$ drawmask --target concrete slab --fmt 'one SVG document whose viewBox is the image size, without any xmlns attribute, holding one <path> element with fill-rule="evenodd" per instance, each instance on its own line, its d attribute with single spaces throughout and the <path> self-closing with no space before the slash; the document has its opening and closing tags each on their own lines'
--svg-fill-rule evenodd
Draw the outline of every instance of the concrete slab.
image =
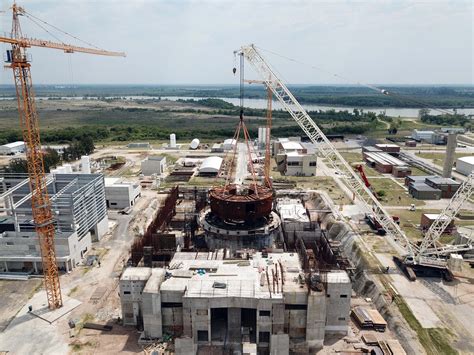
<svg viewBox="0 0 474 355">
<path fill-rule="evenodd" d="M 34 315 L 28 311 L 28 305 L 33 305 L 33 310 L 41 311 L 47 305 L 45 291 L 40 291 L 29 301 L 25 304 L 8 326 L 0 335 L 0 346 L 2 351 L 8 351 L 13 354 L 67 354 L 70 350 L 66 341 L 62 333 L 58 331 L 56 323 L 51 323 Z M 66 299 L 63 300 L 66 306 L 59 310 L 50 312 L 44 310 L 43 313 L 49 320 L 57 319 L 74 308 L 78 301 L 71 299 L 72 303 Z"/>
<path fill-rule="evenodd" d="M 26 311 L 29 305 L 31 305 L 33 309 L 31 313 L 37 317 L 51 324 L 71 311 L 75 308 L 79 306 L 82 302 L 68 297 L 63 295 L 63 305 L 61 308 L 54 310 L 50 310 L 48 307 L 47 300 L 44 292 L 39 292 L 34 295 L 28 302 L 26 306 Z"/>
<path fill-rule="evenodd" d="M 417 298 L 411 298 L 405 296 L 405 300 L 409 307 L 412 312 L 420 323 L 423 328 L 434 328 L 443 326 L 441 321 L 428 304 L 425 300 Z"/>
</svg>

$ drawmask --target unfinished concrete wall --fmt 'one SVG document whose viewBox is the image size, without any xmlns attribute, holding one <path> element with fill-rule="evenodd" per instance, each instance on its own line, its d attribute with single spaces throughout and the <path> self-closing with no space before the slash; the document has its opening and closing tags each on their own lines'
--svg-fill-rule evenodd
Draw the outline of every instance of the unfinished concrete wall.
<svg viewBox="0 0 474 355">
<path fill-rule="evenodd" d="M 326 332 L 331 333 L 339 333 L 346 334 L 348 330 L 348 323 L 350 315 L 350 303 L 352 291 L 352 286 L 350 281 L 345 274 L 345 272 L 340 272 L 341 276 L 340 278 L 337 277 L 333 280 L 328 280 L 326 287 L 326 305 L 327 309 L 326 316 Z"/>
<path fill-rule="evenodd" d="M 289 338 L 288 334 L 273 334 L 271 335 L 270 344 L 270 354 L 273 355 L 285 355 L 289 354 Z"/>
<path fill-rule="evenodd" d="M 356 270 L 352 287 L 359 294 L 365 297 L 370 297 L 378 310 L 387 322 L 390 330 L 394 332 L 400 340 L 403 347 L 408 354 L 421 354 L 425 353 L 424 349 L 416 339 L 416 335 L 408 328 L 406 324 L 401 322 L 400 317 L 402 317 L 396 306 L 390 306 L 384 296 L 385 291 L 382 285 L 371 276 L 367 274 L 367 269 L 369 269 L 369 265 L 365 256 L 364 256 L 367 251 L 362 249 L 358 242 L 359 236 L 350 230 L 348 226 L 338 226 L 338 223 L 332 223 L 329 235 L 331 239 L 341 241 L 345 255 L 355 264 Z"/>
<path fill-rule="evenodd" d="M 324 338 L 325 334 L 326 318 L 326 296 L 324 292 L 316 292 L 312 291 L 308 296 L 308 301 L 306 321 L 306 340 L 308 347 L 312 352 L 323 347 Z"/>
</svg>

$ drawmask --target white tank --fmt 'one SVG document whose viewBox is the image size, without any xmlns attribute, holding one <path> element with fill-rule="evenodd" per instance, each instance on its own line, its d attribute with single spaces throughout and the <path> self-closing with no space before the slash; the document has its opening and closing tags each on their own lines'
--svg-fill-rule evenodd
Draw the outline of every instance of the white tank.
<svg viewBox="0 0 474 355">
<path fill-rule="evenodd" d="M 72 167 L 70 164 L 64 164 L 63 167 L 65 168 L 65 172 L 69 174 L 71 174 L 73 172 Z"/>
<path fill-rule="evenodd" d="M 51 168 L 50 173 L 55 174 L 59 173 L 58 172 L 58 169 L 56 168 L 53 169 L 52 170 Z"/>
<path fill-rule="evenodd" d="M 66 168 L 63 166 L 61 166 L 57 168 L 59 174 L 65 174 L 66 172 Z"/>
<path fill-rule="evenodd" d="M 194 150 L 198 148 L 200 143 L 199 139 L 196 138 L 192 140 L 190 144 L 190 149 L 193 149 Z"/>
<path fill-rule="evenodd" d="M 82 156 L 81 159 L 81 170 L 83 174 L 89 174 L 91 173 L 90 158 L 89 156 Z"/>
<path fill-rule="evenodd" d="M 176 148 L 176 136 L 173 132 L 173 134 L 170 134 L 170 143 L 169 147 L 172 148 Z"/>
</svg>

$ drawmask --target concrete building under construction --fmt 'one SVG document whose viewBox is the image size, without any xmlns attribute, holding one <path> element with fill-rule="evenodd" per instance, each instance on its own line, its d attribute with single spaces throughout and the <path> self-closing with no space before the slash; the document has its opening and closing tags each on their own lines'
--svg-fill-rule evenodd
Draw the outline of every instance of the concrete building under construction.
<svg viewBox="0 0 474 355">
<path fill-rule="evenodd" d="M 47 179 L 47 186 L 53 210 L 56 230 L 55 244 L 58 267 L 62 270 L 68 271 L 75 267 L 82 259 L 84 255 L 91 247 L 92 242 L 99 240 L 108 231 L 108 220 L 106 206 L 104 179 L 101 174 L 50 174 Z M 40 249 L 33 220 L 31 204 L 31 194 L 28 177 L 23 174 L 5 174 L 0 179 L 0 268 L 7 272 L 42 273 L 42 267 Z"/>
<path fill-rule="evenodd" d="M 325 334 L 335 332 L 346 334 L 350 310 L 351 282 L 346 272 L 342 270 L 308 276 L 302 268 L 298 254 L 281 252 L 272 253 L 258 252 L 249 252 L 232 257 L 223 250 L 211 252 L 197 253 L 176 253 L 168 268 L 127 268 L 120 279 L 120 292 L 124 325 L 136 325 L 143 322 L 143 339 L 159 339 L 166 333 L 178 336 L 175 345 L 177 354 L 195 354 L 198 347 L 204 348 L 211 345 L 237 349 L 243 343 L 251 343 L 257 349 L 271 350 L 276 347 L 285 353 L 292 351 L 306 351 L 322 348 Z"/>
</svg>

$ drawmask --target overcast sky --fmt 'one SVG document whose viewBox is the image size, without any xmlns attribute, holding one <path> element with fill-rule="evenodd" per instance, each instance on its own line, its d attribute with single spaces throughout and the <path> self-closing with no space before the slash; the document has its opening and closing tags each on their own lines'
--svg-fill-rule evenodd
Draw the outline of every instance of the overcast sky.
<svg viewBox="0 0 474 355">
<path fill-rule="evenodd" d="M 60 1 L 36 0 L 17 0 L 28 12 L 86 41 L 105 49 L 127 52 L 127 58 L 102 57 L 83 54 L 65 54 L 57 50 L 34 48 L 29 51 L 33 57 L 32 75 L 35 83 L 69 83 L 76 84 L 99 83 L 122 84 L 237 84 L 237 78 L 232 75 L 233 51 L 244 44 L 253 43 L 260 47 L 349 78 L 352 82 L 407 84 L 474 84 L 474 46 L 474 0 L 432 1 L 368 1 L 315 1 L 274 1 L 216 0 L 212 1 L 170 0 L 165 1 L 139 0 L 64 0 Z M 294 63 L 265 52 L 265 56 L 289 83 L 326 84 L 347 84 L 347 82 L 305 65 Z M 23 31 L 26 36 L 55 40 L 47 32 L 33 24 L 26 18 L 22 18 Z M 2 32 L 11 30 L 11 1 L 1 0 L 1 20 Z M 2 84 L 12 83 L 11 73 L 3 69 L 0 80 Z M 72 39 L 59 35 L 65 43 L 80 44 Z M 257 77 L 249 71 L 248 78 Z"/>
</svg>

